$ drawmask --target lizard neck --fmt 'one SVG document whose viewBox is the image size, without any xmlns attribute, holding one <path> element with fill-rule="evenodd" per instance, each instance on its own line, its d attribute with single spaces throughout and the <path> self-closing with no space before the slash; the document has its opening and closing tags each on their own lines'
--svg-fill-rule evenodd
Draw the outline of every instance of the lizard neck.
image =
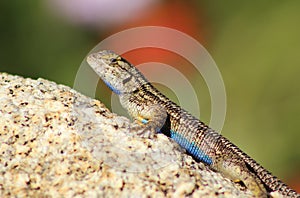
<svg viewBox="0 0 300 198">
<path fill-rule="evenodd" d="M 122 94 L 121 90 L 117 89 L 113 86 L 112 85 L 112 84 L 107 81 L 104 81 L 104 82 L 110 89 L 111 90 L 115 93 L 115 94 L 120 95 Z"/>
</svg>

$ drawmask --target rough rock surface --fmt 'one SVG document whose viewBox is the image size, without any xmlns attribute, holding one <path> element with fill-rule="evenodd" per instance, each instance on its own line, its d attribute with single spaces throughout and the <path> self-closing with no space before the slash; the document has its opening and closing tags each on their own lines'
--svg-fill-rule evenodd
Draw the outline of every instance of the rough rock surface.
<svg viewBox="0 0 300 198">
<path fill-rule="evenodd" d="M 204 197 L 250 197 L 250 193 L 241 187 L 208 168 L 201 163 L 197 163 L 173 142 L 160 133 L 154 139 L 141 138 L 130 132 L 130 121 L 126 118 L 118 116 L 112 113 L 99 101 L 89 98 L 67 87 L 43 79 L 33 80 L 1 73 L 0 79 L 0 197 L 117 197 Z"/>
</svg>

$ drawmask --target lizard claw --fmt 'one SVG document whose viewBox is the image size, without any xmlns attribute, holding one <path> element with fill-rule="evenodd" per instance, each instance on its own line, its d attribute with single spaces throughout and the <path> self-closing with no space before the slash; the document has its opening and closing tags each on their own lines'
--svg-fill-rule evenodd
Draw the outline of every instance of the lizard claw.
<svg viewBox="0 0 300 198">
<path fill-rule="evenodd" d="M 152 139 L 156 137 L 156 133 L 155 129 L 149 126 L 144 126 L 138 125 L 136 126 L 137 125 L 130 127 L 129 128 L 130 135 L 137 136 L 143 138 L 147 138 Z"/>
</svg>

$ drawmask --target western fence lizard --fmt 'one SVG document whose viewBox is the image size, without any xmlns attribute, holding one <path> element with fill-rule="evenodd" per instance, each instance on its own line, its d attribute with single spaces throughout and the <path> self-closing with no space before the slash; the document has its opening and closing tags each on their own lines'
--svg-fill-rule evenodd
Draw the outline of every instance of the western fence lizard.
<svg viewBox="0 0 300 198">
<path fill-rule="evenodd" d="M 150 84 L 144 76 L 131 64 L 123 58 L 111 51 L 104 50 L 87 56 L 87 62 L 107 85 L 113 91 L 119 96 L 121 104 L 136 121 L 141 124 L 142 129 L 140 133 L 149 132 L 160 132 L 168 136 L 177 142 L 182 147 L 196 160 L 204 163 L 233 181 L 243 183 L 255 196 L 262 197 L 267 197 L 273 192 L 286 196 L 295 197 L 300 197 L 297 193 L 269 172 L 227 139 L 212 129 L 180 107 L 170 100 Z"/>
</svg>

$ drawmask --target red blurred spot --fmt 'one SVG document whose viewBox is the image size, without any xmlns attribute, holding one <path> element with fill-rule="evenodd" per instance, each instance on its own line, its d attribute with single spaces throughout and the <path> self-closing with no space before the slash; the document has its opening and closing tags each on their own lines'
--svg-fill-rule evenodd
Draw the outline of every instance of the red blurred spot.
<svg viewBox="0 0 300 198">
<path fill-rule="evenodd" d="M 202 11 L 199 10 L 199 6 L 191 4 L 185 1 L 168 1 L 153 9 L 150 14 L 141 18 L 137 18 L 134 22 L 129 23 L 113 31 L 114 33 L 130 28 L 142 26 L 162 26 L 172 28 L 183 32 L 191 36 L 197 40 L 202 44 L 205 43 L 205 33 L 206 27 L 203 18 Z M 176 67 L 181 67 L 177 64 L 181 64 L 185 62 L 182 57 L 166 50 L 161 49 L 157 48 L 143 48 L 141 49 L 137 49 L 124 54 L 124 57 L 134 64 L 136 65 L 142 63 L 151 61 L 152 62 L 161 62 L 165 63 L 170 64 Z M 171 37 L 167 37 L 165 38 L 172 41 L 171 42 L 179 42 L 175 40 L 173 41 Z M 141 35 L 139 39 L 143 39 L 143 35 Z M 115 45 L 121 45 L 119 43 Z"/>
</svg>

